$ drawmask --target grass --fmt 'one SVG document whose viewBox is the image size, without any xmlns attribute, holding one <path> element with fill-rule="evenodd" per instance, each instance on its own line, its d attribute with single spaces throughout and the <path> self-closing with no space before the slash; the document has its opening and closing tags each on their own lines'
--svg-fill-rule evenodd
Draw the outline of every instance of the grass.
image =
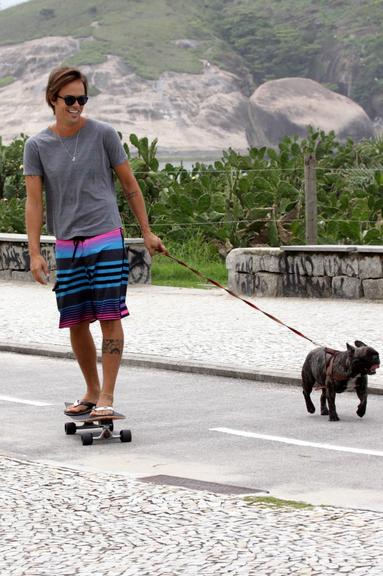
<svg viewBox="0 0 383 576">
<path fill-rule="evenodd" d="M 152 263 L 152 284 L 157 285 L 194 288 L 203 288 L 212 287 L 211 283 L 205 282 L 200 278 L 180 265 L 167 259 L 161 255 L 155 257 Z M 203 274 L 219 282 L 225 286 L 227 285 L 227 276 L 226 269 L 224 264 L 217 263 L 197 262 L 188 260 L 186 263 L 197 269 Z"/>
<path fill-rule="evenodd" d="M 198 73 L 202 71 L 201 59 L 206 58 L 206 51 L 218 42 L 208 28 L 204 31 L 204 22 L 198 6 L 184 0 L 153 0 L 149 2 L 138 0 L 111 0 L 107 3 L 103 0 L 84 0 L 80 3 L 76 0 L 68 0 L 64 3 L 54 0 L 35 0 L 9 9 L 3 12 L 0 22 L 0 44 L 15 43 L 46 36 L 72 36 L 81 40 L 80 51 L 68 58 L 66 63 L 73 65 L 96 64 L 105 60 L 108 54 L 118 55 L 141 76 L 145 78 L 158 78 L 163 71 Z M 196 48 L 177 48 L 174 43 L 181 38 L 191 38 L 200 42 Z"/>
<path fill-rule="evenodd" d="M 164 240 L 164 242 L 170 254 L 175 257 L 201 272 L 202 274 L 215 280 L 226 286 L 227 284 L 227 272 L 225 263 L 211 244 L 204 242 L 202 238 L 198 235 L 182 244 Z M 153 258 L 152 265 L 152 284 L 169 286 L 195 288 L 210 287 L 213 285 L 205 281 L 179 264 L 162 255 L 157 255 Z"/>
<path fill-rule="evenodd" d="M 17 79 L 13 76 L 5 76 L 1 78 L 0 79 L 0 88 L 4 87 L 14 82 Z"/>
<path fill-rule="evenodd" d="M 250 505 L 257 504 L 262 504 L 271 508 L 282 508 L 305 509 L 311 509 L 314 507 L 308 503 L 292 500 L 286 500 L 273 497 L 263 496 L 249 496 L 244 498 L 245 502 L 246 502 Z"/>
</svg>

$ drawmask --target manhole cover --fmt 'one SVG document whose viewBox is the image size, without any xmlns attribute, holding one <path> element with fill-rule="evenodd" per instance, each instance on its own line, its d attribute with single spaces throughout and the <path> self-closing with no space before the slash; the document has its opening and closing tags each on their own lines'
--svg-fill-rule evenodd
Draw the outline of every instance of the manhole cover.
<svg viewBox="0 0 383 576">
<path fill-rule="evenodd" d="M 248 494 L 261 492 L 264 493 L 269 493 L 265 490 L 223 484 L 187 478 L 164 475 L 158 475 L 138 478 L 139 481 L 149 483 L 182 487 L 194 490 L 199 490 L 222 494 Z"/>
</svg>

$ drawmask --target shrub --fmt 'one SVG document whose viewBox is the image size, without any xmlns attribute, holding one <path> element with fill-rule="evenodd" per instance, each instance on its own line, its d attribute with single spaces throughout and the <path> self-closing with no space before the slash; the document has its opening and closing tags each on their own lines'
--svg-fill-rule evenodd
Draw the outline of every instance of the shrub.
<svg viewBox="0 0 383 576">
<path fill-rule="evenodd" d="M 197 162 L 190 170 L 169 163 L 160 169 L 157 157 L 157 142 L 131 134 L 128 143 L 123 144 L 134 172 L 145 197 L 149 219 L 154 230 L 167 242 L 190 245 L 197 237 L 199 245 L 204 242 L 223 256 L 233 247 L 262 245 L 299 244 L 304 243 L 305 224 L 304 219 L 304 158 L 307 153 L 315 155 L 317 167 L 318 243 L 339 243 L 382 244 L 383 212 L 383 138 L 355 143 L 351 139 L 343 143 L 336 140 L 335 134 L 310 129 L 307 138 L 287 137 L 280 142 L 278 149 L 251 148 L 245 156 L 230 149 L 224 152 L 221 159 L 209 164 Z M 6 146 L 0 142 L 0 194 L 1 208 L 0 231 L 24 232 L 24 219 L 20 217 L 25 195 L 25 186 L 22 174 L 22 155 L 26 136 L 22 135 Z M 139 227 L 129 213 L 128 206 L 118 181 L 116 181 L 118 203 L 127 237 L 140 235 Z"/>
</svg>

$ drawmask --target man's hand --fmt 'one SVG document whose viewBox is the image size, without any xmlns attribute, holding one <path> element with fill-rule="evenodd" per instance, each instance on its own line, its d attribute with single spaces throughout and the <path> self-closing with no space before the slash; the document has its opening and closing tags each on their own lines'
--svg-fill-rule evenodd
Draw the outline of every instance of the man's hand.
<svg viewBox="0 0 383 576">
<path fill-rule="evenodd" d="M 151 256 L 156 252 L 164 253 L 168 253 L 160 238 L 154 234 L 150 231 L 143 234 L 144 243 Z"/>
<path fill-rule="evenodd" d="M 35 256 L 31 256 L 30 261 L 30 269 L 33 276 L 34 280 L 44 285 L 48 283 L 48 279 L 49 273 L 48 266 L 46 261 L 41 254 Z"/>
</svg>

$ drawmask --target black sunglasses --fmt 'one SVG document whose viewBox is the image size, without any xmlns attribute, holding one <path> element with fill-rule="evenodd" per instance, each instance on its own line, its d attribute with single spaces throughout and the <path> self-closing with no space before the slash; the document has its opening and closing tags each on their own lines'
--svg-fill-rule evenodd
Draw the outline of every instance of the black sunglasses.
<svg viewBox="0 0 383 576">
<path fill-rule="evenodd" d="M 84 106 L 87 102 L 88 100 L 88 96 L 84 95 L 79 96 L 77 97 L 70 95 L 68 95 L 64 97 L 62 97 L 58 95 L 57 98 L 63 99 L 65 103 L 67 106 L 71 106 L 77 101 L 80 106 Z"/>
</svg>

